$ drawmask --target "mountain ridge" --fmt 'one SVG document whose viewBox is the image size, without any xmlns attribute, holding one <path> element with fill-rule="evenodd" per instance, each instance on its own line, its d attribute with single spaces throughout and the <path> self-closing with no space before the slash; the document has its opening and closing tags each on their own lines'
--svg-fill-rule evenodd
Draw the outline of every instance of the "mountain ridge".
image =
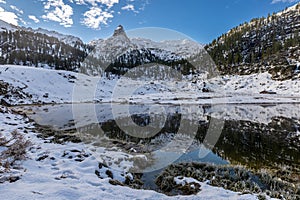
<svg viewBox="0 0 300 200">
<path fill-rule="evenodd" d="M 49 30 L 41 28 L 34 29 L 30 27 L 26 27 L 16 26 L 12 24 L 10 24 L 2 20 L 0 20 L 0 25 L 1 29 L 0 31 L 15 31 L 20 30 L 29 31 L 35 33 L 39 33 L 47 35 L 51 37 L 55 37 L 59 39 L 66 44 L 72 45 L 76 43 L 76 42 L 81 43 L 83 43 L 83 41 L 78 37 L 72 35 L 64 34 L 58 32 L 53 30 Z"/>
<path fill-rule="evenodd" d="M 203 46 L 196 42 L 189 39 L 168 40 L 157 42 L 153 40 L 149 39 L 141 38 L 142 37 L 137 38 L 133 37 L 134 38 L 129 38 L 126 33 L 123 26 L 119 25 L 115 30 L 112 36 L 106 39 L 99 39 L 93 40 L 87 44 L 94 45 L 101 49 L 101 45 L 103 45 L 103 43 L 108 43 L 112 46 L 119 46 L 120 40 L 123 42 L 122 47 L 123 48 L 127 46 L 128 48 L 126 49 L 161 49 L 172 52 L 178 55 L 180 55 L 186 58 L 198 53 L 202 48 L 203 50 Z M 116 44 L 111 44 L 114 42 Z"/>
<path fill-rule="evenodd" d="M 104 39 L 100 39 L 94 40 L 87 44 L 83 43 L 81 39 L 70 35 L 66 35 L 53 31 L 49 31 L 45 29 L 34 29 L 14 26 L 2 21 L 0 24 L 2 31 L 0 31 L 0 42 L 8 44 L 0 48 L 0 64 L 12 64 L 25 65 L 55 69 L 62 69 L 72 71 L 85 73 L 89 75 L 104 75 L 106 67 L 119 74 L 120 73 L 111 67 L 118 65 L 118 69 L 125 72 L 132 68 L 129 64 L 133 64 L 133 68 L 138 64 L 146 64 L 151 62 L 175 66 L 185 62 L 187 67 L 189 65 L 187 61 L 181 61 L 200 52 L 204 47 L 193 41 L 184 40 L 156 42 L 144 39 L 133 39 L 128 37 L 122 25 L 118 26 L 110 38 Z M 188 70 L 185 66 L 185 74 Z"/>
</svg>

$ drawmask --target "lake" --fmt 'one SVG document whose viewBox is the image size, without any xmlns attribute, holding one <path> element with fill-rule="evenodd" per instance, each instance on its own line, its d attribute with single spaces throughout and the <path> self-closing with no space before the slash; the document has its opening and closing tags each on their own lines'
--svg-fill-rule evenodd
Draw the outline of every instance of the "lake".
<svg viewBox="0 0 300 200">
<path fill-rule="evenodd" d="M 147 188 L 156 188 L 152 181 L 158 173 L 172 163 L 193 162 L 211 163 L 217 165 L 226 165 L 243 166 L 249 169 L 258 170 L 268 170 L 276 173 L 284 169 L 289 175 L 292 182 L 300 182 L 300 104 L 238 104 L 196 105 L 169 105 L 147 104 L 143 105 L 111 104 L 63 104 L 59 105 L 32 106 L 17 108 L 24 110 L 30 118 L 40 125 L 49 126 L 56 130 L 62 131 L 75 130 L 78 137 L 90 148 L 96 149 L 101 147 L 107 149 L 107 154 L 112 151 L 123 152 L 124 157 L 132 155 L 144 156 L 144 160 L 131 160 L 130 167 L 133 173 L 143 173 L 143 179 Z M 123 166 L 107 162 L 106 164 L 121 171 Z"/>
</svg>

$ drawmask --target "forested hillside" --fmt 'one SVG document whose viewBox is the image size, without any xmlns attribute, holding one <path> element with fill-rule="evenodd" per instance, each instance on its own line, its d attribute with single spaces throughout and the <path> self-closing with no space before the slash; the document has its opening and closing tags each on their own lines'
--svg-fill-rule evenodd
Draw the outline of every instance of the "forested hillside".
<svg viewBox="0 0 300 200">
<path fill-rule="evenodd" d="M 205 47 L 223 74 L 247 74 L 268 71 L 272 74 L 274 79 L 285 79 L 297 76 L 300 58 L 300 37 L 299 33 L 300 29 L 300 2 L 296 5 L 286 9 L 282 12 L 270 14 L 266 17 L 252 19 L 251 22 L 242 24 L 239 26 L 234 28 Z"/>
<path fill-rule="evenodd" d="M 60 38 L 56 35 L 52 36 L 50 31 L 46 35 L 42 29 L 35 30 L 28 28 L 23 28 L 14 26 L 1 21 L 0 40 L 0 64 L 13 64 L 48 68 L 61 69 L 74 71 L 79 68 L 81 63 L 85 57 L 89 48 L 88 46 L 84 44 L 81 40 L 74 40 L 71 35 L 64 38 Z M 67 37 L 70 37 L 70 42 L 68 42 Z"/>
</svg>

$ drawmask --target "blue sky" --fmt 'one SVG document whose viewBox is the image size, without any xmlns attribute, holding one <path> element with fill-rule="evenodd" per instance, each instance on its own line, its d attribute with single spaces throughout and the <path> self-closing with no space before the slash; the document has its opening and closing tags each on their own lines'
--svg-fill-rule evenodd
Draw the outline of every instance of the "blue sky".
<svg viewBox="0 0 300 200">
<path fill-rule="evenodd" d="M 175 30 L 187 35 L 200 43 L 208 43 L 223 33 L 236 26 L 255 17 L 267 16 L 267 14 L 279 11 L 300 1 L 298 0 L 0 0 L 0 19 L 4 20 L 17 25 L 36 28 L 40 27 L 80 37 L 83 41 L 88 42 L 93 39 L 109 37 L 117 25 L 122 24 L 128 30 L 146 27 L 160 27 Z"/>
</svg>

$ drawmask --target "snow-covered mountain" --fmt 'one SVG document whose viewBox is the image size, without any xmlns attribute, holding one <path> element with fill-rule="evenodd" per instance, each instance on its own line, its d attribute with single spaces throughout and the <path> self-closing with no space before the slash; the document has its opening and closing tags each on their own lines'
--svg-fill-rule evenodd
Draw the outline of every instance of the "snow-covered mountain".
<svg viewBox="0 0 300 200">
<path fill-rule="evenodd" d="M 130 69 L 144 64 L 157 63 L 170 66 L 186 75 L 191 73 L 195 73 L 196 67 L 189 63 L 189 58 L 190 58 L 200 53 L 203 48 L 200 44 L 190 40 L 179 40 L 156 42 L 148 39 L 138 38 L 129 38 L 124 30 L 123 26 L 119 25 L 112 36 L 107 39 L 101 39 L 92 41 L 88 44 L 94 47 L 94 50 L 90 52 L 82 66 L 82 72 L 89 74 L 99 75 L 108 72 L 120 75 L 125 73 Z M 97 58 L 98 65 L 89 64 Z"/>
<path fill-rule="evenodd" d="M 158 42 L 149 39 L 141 38 L 134 38 L 130 39 L 126 34 L 122 25 L 119 25 L 116 29 L 111 37 L 105 40 L 101 39 L 92 41 L 88 44 L 95 46 L 96 51 L 94 54 L 100 57 L 109 58 L 113 55 L 114 59 L 117 55 L 120 55 L 127 51 L 135 50 L 140 49 L 156 49 L 163 50 L 166 52 L 170 52 L 182 58 L 188 58 L 200 52 L 203 48 L 203 46 L 196 42 L 191 40 L 186 39 L 178 40 L 170 40 Z"/>
</svg>

